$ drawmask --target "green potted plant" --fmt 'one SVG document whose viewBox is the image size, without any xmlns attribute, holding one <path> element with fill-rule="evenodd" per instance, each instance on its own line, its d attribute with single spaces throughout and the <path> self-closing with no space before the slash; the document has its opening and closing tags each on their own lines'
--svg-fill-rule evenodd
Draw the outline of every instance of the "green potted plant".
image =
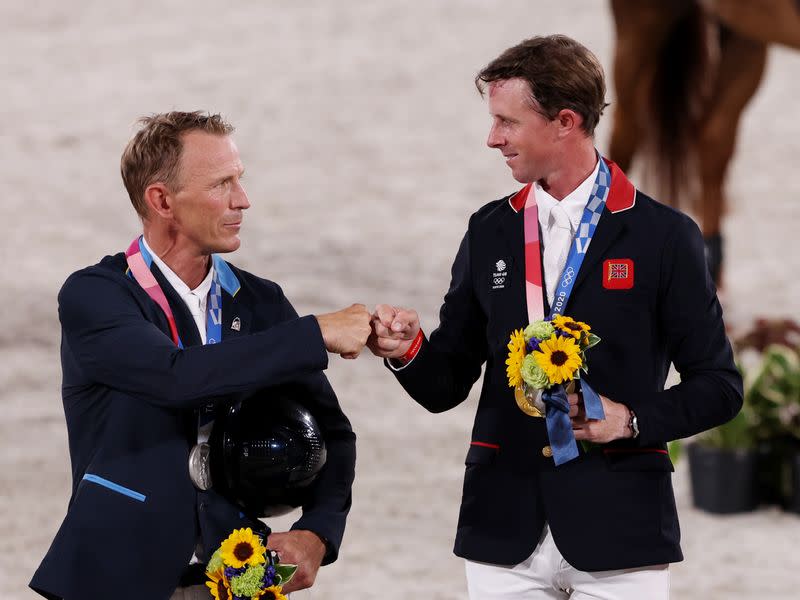
<svg viewBox="0 0 800 600">
<path fill-rule="evenodd" d="M 744 377 L 744 400 L 742 410 L 732 421 L 698 436 L 689 447 L 689 460 L 694 502 L 697 507 L 716 513 L 740 512 L 753 509 L 758 503 L 774 503 L 800 514 L 800 325 L 788 319 L 774 320 L 758 319 L 750 331 L 735 341 L 737 362 Z"/>
<path fill-rule="evenodd" d="M 800 349 L 782 344 L 773 344 L 765 348 L 756 367 L 747 371 L 745 377 L 745 392 L 747 401 L 751 408 L 750 420 L 753 434 L 759 449 L 760 490 L 764 501 L 781 504 L 789 510 L 800 513 Z"/>
<path fill-rule="evenodd" d="M 749 412 L 746 405 L 734 419 L 697 437 L 688 447 L 688 453 L 693 502 L 696 507 L 709 512 L 723 514 L 750 511 L 757 507 L 759 500 L 757 490 L 758 454 L 749 419 Z"/>
</svg>

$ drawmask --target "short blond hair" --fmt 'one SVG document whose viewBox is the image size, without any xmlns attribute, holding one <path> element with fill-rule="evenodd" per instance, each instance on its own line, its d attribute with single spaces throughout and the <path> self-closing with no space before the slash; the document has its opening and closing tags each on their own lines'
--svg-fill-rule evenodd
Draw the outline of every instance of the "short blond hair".
<svg viewBox="0 0 800 600">
<path fill-rule="evenodd" d="M 183 146 L 183 134 L 192 131 L 200 131 L 216 135 L 230 135 L 235 129 L 221 115 L 198 111 L 189 112 L 174 111 L 142 117 L 136 121 L 140 128 L 127 144 L 122 154 L 120 166 L 122 179 L 134 208 L 141 218 L 145 218 L 147 211 L 143 193 L 152 183 L 162 182 L 171 189 L 177 189 L 179 164 Z"/>
</svg>

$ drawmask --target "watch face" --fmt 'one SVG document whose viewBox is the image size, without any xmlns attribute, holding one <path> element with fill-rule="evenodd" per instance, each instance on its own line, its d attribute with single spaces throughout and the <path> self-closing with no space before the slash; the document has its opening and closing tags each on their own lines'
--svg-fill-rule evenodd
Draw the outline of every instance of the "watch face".
<svg viewBox="0 0 800 600">
<path fill-rule="evenodd" d="M 629 409 L 631 414 L 629 423 L 629 427 L 631 430 L 633 439 L 637 438 L 639 434 L 638 421 L 637 417 L 633 411 Z"/>
</svg>

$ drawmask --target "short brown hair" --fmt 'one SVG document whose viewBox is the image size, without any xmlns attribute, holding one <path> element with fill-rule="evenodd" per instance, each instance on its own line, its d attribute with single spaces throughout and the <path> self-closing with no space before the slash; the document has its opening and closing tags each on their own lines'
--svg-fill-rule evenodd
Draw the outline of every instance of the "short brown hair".
<svg viewBox="0 0 800 600">
<path fill-rule="evenodd" d="M 144 193 L 148 186 L 161 181 L 174 190 L 178 184 L 178 168 L 183 145 L 183 134 L 195 130 L 217 135 L 229 135 L 235 130 L 221 115 L 198 111 L 189 112 L 173 111 L 142 117 L 136 121 L 141 127 L 128 143 L 122 154 L 120 168 L 123 181 L 133 205 L 140 217 L 146 218 L 146 206 L 144 200 Z"/>
<path fill-rule="evenodd" d="M 517 78 L 527 81 L 531 91 L 531 106 L 552 121 L 561 109 L 571 109 L 583 117 L 583 130 L 591 137 L 606 106 L 605 99 L 606 88 L 603 69 L 595 55 L 578 42 L 564 35 L 553 35 L 528 39 L 506 50 L 479 72 L 475 79 L 475 85 L 483 96 L 485 84 Z"/>
</svg>

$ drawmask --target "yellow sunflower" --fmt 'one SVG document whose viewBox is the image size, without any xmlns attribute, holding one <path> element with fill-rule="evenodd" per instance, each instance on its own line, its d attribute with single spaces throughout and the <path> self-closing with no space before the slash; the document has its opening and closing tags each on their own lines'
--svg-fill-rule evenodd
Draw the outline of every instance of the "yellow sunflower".
<svg viewBox="0 0 800 600">
<path fill-rule="evenodd" d="M 509 352 L 508 357 L 505 363 L 507 366 L 507 375 L 509 383 L 509 387 L 515 388 L 522 383 L 521 370 L 522 363 L 525 356 L 525 349 L 526 343 L 523 330 L 519 329 L 512 331 L 509 343 L 507 345 Z"/>
<path fill-rule="evenodd" d="M 553 325 L 567 333 L 577 340 L 580 340 L 584 333 L 588 334 L 592 328 L 589 325 L 583 322 L 576 321 L 570 317 L 558 315 L 553 320 Z"/>
<path fill-rule="evenodd" d="M 264 554 L 266 550 L 261 544 L 260 538 L 249 528 L 234 530 L 231 534 L 222 544 L 220 548 L 221 556 L 225 565 L 236 568 L 240 568 L 247 565 L 256 565 L 264 563 Z"/>
<path fill-rule="evenodd" d="M 560 336 L 554 333 L 549 339 L 542 342 L 538 350 L 533 353 L 535 360 L 546 373 L 551 384 L 559 384 L 572 379 L 574 373 L 582 364 L 579 347 L 573 338 Z"/>
<path fill-rule="evenodd" d="M 220 569 L 214 572 L 208 572 L 207 574 L 211 581 L 206 582 L 206 586 L 209 588 L 211 595 L 214 600 L 232 600 L 232 594 L 228 582 L 224 576 L 224 569 Z"/>
<path fill-rule="evenodd" d="M 282 586 L 271 586 L 254 595 L 252 600 L 287 600 L 286 596 L 282 594 Z"/>
</svg>

